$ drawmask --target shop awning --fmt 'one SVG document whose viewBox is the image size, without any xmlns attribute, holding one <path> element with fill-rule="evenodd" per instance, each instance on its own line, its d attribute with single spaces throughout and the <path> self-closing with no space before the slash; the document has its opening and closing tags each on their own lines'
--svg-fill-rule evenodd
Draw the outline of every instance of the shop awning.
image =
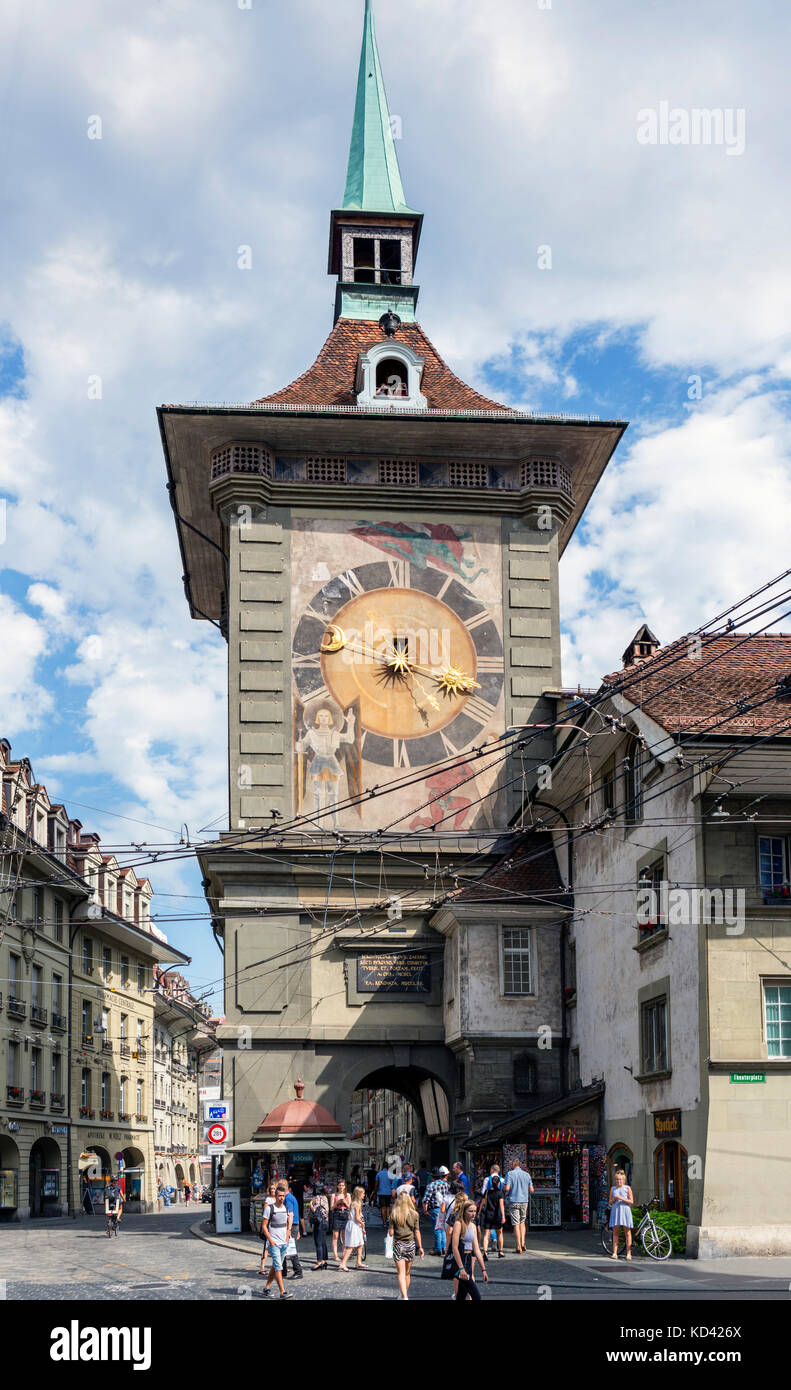
<svg viewBox="0 0 791 1390">
<path fill-rule="evenodd" d="M 296 1152 L 317 1153 L 346 1152 L 363 1147 L 360 1143 L 352 1143 L 343 1139 L 329 1141 L 308 1136 L 300 1139 L 298 1136 L 292 1139 L 272 1140 L 252 1140 L 242 1144 L 229 1147 L 229 1152 L 237 1154 L 290 1153 Z"/>
</svg>

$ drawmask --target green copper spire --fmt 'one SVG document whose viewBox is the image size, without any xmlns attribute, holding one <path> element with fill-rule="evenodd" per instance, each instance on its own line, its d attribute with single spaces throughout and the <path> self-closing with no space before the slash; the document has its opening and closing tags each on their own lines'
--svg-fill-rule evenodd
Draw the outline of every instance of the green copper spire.
<svg viewBox="0 0 791 1390">
<path fill-rule="evenodd" d="M 355 110 L 343 208 L 364 211 L 395 213 L 411 212 L 406 203 L 391 125 L 390 116 L 375 34 L 372 0 L 366 0 L 363 39 L 358 79 Z"/>
</svg>

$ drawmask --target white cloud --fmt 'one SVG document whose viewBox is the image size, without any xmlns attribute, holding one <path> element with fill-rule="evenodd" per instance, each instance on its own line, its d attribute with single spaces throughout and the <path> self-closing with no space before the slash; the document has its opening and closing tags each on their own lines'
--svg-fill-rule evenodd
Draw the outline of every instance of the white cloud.
<svg viewBox="0 0 791 1390">
<path fill-rule="evenodd" d="M 568 632 L 565 649 L 564 680 L 597 685 L 600 677 L 618 665 L 620 655 L 639 623 L 645 620 L 664 643 L 696 627 L 788 566 L 788 517 L 791 513 L 791 426 L 783 393 L 761 391 L 762 382 L 753 379 L 711 395 L 692 408 L 683 424 L 638 438 L 607 470 L 586 513 L 586 540 L 574 540 L 560 566 L 563 616 Z M 610 590 L 602 597 L 600 576 L 606 576 Z"/>
</svg>

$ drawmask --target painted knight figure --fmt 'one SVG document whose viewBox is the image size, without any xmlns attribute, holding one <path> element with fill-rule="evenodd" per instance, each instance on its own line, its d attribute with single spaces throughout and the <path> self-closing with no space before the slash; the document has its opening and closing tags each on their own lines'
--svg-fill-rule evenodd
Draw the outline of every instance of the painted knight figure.
<svg viewBox="0 0 791 1390">
<path fill-rule="evenodd" d="M 415 269 L 424 216 L 405 202 L 370 6 L 367 2 L 345 194 L 330 218 L 329 270 L 336 279 L 334 324 L 314 363 L 291 384 L 245 408 L 161 407 L 159 417 L 191 614 L 214 623 L 228 642 L 229 829 L 200 854 L 207 900 L 225 959 L 224 1094 L 235 1100 L 226 1181 L 248 1181 L 264 1153 L 259 1127 L 303 1074 L 310 1097 L 347 1134 L 353 1093 L 368 1084 L 398 1091 L 412 1103 L 422 1128 L 411 1155 L 444 1162 L 470 1129 L 507 1116 L 515 1107 L 514 1056 L 534 1055 L 537 1095 L 558 1093 L 560 1061 L 536 1047 L 540 1025 L 560 1026 L 556 911 L 547 897 L 547 862 L 534 882 L 525 869 L 519 901 L 490 902 L 473 886 L 501 857 L 525 782 L 551 753 L 549 692 L 560 686 L 557 563 L 625 427 L 621 422 L 530 416 L 492 401 L 453 374 L 418 323 Z M 530 988 L 514 995 L 503 973 L 504 932 L 520 931 L 531 959 Z M 368 1161 L 367 1139 L 347 1140 L 334 1137 L 335 1150 Z M 285 1152 L 306 1138 L 280 1135 Z"/>
</svg>

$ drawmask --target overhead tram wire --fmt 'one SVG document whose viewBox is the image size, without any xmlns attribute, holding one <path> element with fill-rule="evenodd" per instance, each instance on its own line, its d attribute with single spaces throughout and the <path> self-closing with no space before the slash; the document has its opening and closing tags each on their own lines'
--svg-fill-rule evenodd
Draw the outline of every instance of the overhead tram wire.
<svg viewBox="0 0 791 1390">
<path fill-rule="evenodd" d="M 301 963 L 322 953 L 314 948 L 321 946 L 326 936 L 332 936 L 351 922 L 384 910 L 383 908 L 373 906 L 358 913 L 347 912 L 339 922 L 334 922 L 309 942 L 302 943 L 286 948 L 263 961 L 256 964 L 267 964 L 291 955 L 295 952 L 310 947 L 309 955 L 299 959 Z M 663 795 L 666 791 L 674 789 L 695 777 L 696 773 L 693 769 L 685 777 L 677 779 L 671 786 L 659 789 L 653 796 Z M 548 847 L 531 855 L 520 857 L 520 866 L 544 857 L 550 851 Z M 755 746 L 764 741 L 777 735 L 778 730 L 774 729 L 752 739 L 748 746 Z M 271 969 L 249 977 L 250 980 L 261 979 L 275 972 Z M 387 930 L 391 924 L 386 920 L 377 928 L 372 930 L 372 934 Z M 419 887 L 402 896 L 402 902 L 423 890 Z M 247 967 L 225 978 L 237 979 L 246 974 Z M 730 756 L 734 757 L 745 750 L 742 744 L 734 747 Z M 484 887 L 488 875 L 483 875 L 468 886 L 473 887 L 477 882 Z M 449 894 L 444 894 L 441 899 L 435 906 L 434 911 L 443 902 L 448 900 Z M 536 893 L 527 893 L 523 895 L 525 899 L 535 900 Z M 791 728 L 791 719 L 786 723 L 781 724 L 780 729 Z M 622 891 L 634 891 L 634 884 L 631 884 Z M 579 834 L 589 834 L 591 830 L 587 827 Z M 499 864 L 493 867 L 492 873 L 503 866 Z M 645 800 L 655 799 L 650 797 Z"/>
<path fill-rule="evenodd" d="M 789 570 L 755 591 L 747 599 L 742 599 L 693 633 L 679 639 L 668 647 L 666 659 L 652 663 L 652 677 L 688 656 L 690 636 L 705 635 L 706 645 L 723 635 L 729 635 L 735 624 L 725 633 L 706 633 L 706 629 L 746 603 L 755 595 L 766 591 L 791 572 Z M 376 788 L 336 805 L 335 812 L 363 804 L 373 798 L 392 794 L 427 778 L 434 769 L 450 764 L 457 765 L 465 759 L 464 755 L 454 754 L 427 766 L 414 776 L 397 779 L 381 789 Z M 298 817 L 285 824 L 239 832 L 230 844 L 226 841 L 218 848 L 219 852 L 228 852 L 252 839 L 268 838 L 274 835 L 282 836 L 305 824 L 314 824 L 329 814 L 326 810 L 309 816 Z M 529 743 L 535 738 L 547 735 L 563 721 L 557 719 L 538 726 L 524 726 L 510 730 L 505 736 L 486 746 L 477 746 L 472 750 L 477 758 L 493 756 L 507 743 L 518 740 Z M 622 693 L 644 678 L 644 671 L 638 670 L 626 678 L 612 683 L 584 702 L 585 707 L 592 710 L 615 694 Z M 152 855 L 134 861 L 122 867 L 137 867 L 144 863 L 169 862 L 188 855 L 191 859 L 195 851 L 207 847 L 199 844 L 181 854 L 158 850 Z M 748 633 L 737 643 L 737 647 L 759 635 L 769 627 L 789 616 L 788 612 L 781 615 L 756 633 Z M 643 702 L 643 706 L 684 681 L 684 676 L 654 692 Z M 695 673 L 714 664 L 725 656 L 723 651 L 702 664 Z M 508 748 L 495 762 L 506 760 L 512 749 Z M 568 714 L 573 710 L 577 702 L 573 701 L 563 713 Z M 778 603 L 777 598 L 772 604 L 764 606 L 762 612 Z M 432 797 L 425 805 L 431 804 L 436 799 Z M 479 774 L 480 769 L 468 779 Z"/>
</svg>

